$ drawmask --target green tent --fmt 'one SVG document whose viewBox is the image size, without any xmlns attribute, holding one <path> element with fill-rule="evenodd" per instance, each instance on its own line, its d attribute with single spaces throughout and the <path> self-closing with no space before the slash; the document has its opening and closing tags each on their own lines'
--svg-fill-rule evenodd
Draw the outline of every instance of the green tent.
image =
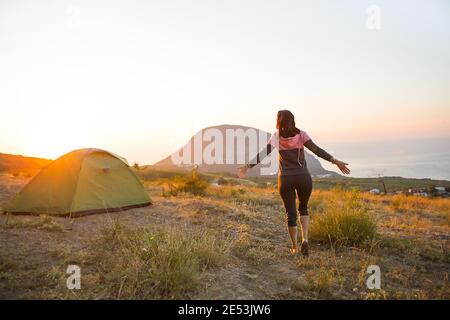
<svg viewBox="0 0 450 320">
<path fill-rule="evenodd" d="M 11 201 L 4 210 L 14 214 L 47 214 L 61 216 L 78 216 L 92 213 L 117 211 L 150 205 L 151 200 L 135 173 L 130 169 L 126 160 L 112 153 L 98 149 L 79 149 L 66 154 L 52 162 L 31 180 Z"/>
</svg>

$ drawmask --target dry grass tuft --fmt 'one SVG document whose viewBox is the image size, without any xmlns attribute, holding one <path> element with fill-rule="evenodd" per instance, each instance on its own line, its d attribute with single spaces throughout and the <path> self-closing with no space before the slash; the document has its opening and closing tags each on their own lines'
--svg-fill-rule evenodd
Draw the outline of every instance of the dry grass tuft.
<svg viewBox="0 0 450 320">
<path fill-rule="evenodd" d="M 108 266 L 104 271 L 104 280 L 101 284 L 107 286 L 108 296 L 119 299 L 173 299 L 188 298 L 191 291 L 195 290 L 202 272 L 208 269 L 216 267 L 223 262 L 224 254 L 227 249 L 223 241 L 218 240 L 214 235 L 208 232 L 194 233 L 187 230 L 172 230 L 166 229 L 155 233 L 142 228 L 132 229 L 116 222 L 104 229 L 101 237 L 97 240 L 98 254 L 96 260 L 101 261 L 101 265 Z"/>
<path fill-rule="evenodd" d="M 368 209 L 359 192 L 355 191 L 349 192 L 345 192 L 336 188 L 330 195 L 324 209 L 323 213 L 317 213 L 313 215 L 312 222 L 310 230 L 311 238 L 320 241 L 329 241 L 341 245 L 357 245 L 374 238 L 376 235 L 377 227 L 375 221 L 368 213 Z"/>
<path fill-rule="evenodd" d="M 186 175 L 188 176 L 177 176 L 170 180 L 166 181 L 163 185 L 163 196 L 167 197 L 172 196 L 177 196 L 181 194 L 204 195 L 208 187 L 209 183 L 205 180 L 200 177 L 196 176 Z"/>
<path fill-rule="evenodd" d="M 27 217 L 24 219 L 16 220 L 12 221 L 8 220 L 1 226 L 4 228 L 17 228 L 32 229 L 36 229 L 55 232 L 62 232 L 64 228 L 51 217 L 46 215 L 42 215 L 38 217 Z"/>
</svg>

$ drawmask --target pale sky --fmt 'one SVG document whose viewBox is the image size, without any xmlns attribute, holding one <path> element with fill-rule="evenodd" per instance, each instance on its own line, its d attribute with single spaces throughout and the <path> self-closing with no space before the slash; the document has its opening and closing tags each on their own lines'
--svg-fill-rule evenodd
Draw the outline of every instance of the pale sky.
<svg viewBox="0 0 450 320">
<path fill-rule="evenodd" d="M 319 145 L 367 141 L 450 136 L 450 4 L 449 0 L 415 1 L 366 1 L 362 0 L 296 1 L 174 1 L 42 1 L 0 0 L 0 152 L 55 158 L 73 149 L 91 147 L 107 149 L 139 163 L 152 163 L 166 156 L 178 145 L 203 127 L 221 124 L 242 124 L 274 132 L 276 110 L 287 107 L 295 114 L 298 126 L 308 132 Z M 377 5 L 380 10 L 380 30 L 367 28 L 368 5 Z"/>
</svg>

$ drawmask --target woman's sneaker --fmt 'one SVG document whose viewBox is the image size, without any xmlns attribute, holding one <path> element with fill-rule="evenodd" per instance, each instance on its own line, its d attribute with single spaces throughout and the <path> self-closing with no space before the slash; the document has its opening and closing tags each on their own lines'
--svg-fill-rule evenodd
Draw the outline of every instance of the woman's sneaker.
<svg viewBox="0 0 450 320">
<path fill-rule="evenodd" d="M 301 249 L 300 250 L 303 256 L 309 256 L 309 246 L 308 241 L 303 241 L 301 245 Z"/>
</svg>

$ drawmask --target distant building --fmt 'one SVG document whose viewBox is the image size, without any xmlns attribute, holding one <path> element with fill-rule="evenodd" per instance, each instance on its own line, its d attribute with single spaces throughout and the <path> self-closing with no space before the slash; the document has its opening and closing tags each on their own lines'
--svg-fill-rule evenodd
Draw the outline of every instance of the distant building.
<svg viewBox="0 0 450 320">
<path fill-rule="evenodd" d="M 445 188 L 446 187 L 436 187 L 434 188 L 436 193 L 439 194 L 445 193 L 447 192 Z"/>
</svg>

